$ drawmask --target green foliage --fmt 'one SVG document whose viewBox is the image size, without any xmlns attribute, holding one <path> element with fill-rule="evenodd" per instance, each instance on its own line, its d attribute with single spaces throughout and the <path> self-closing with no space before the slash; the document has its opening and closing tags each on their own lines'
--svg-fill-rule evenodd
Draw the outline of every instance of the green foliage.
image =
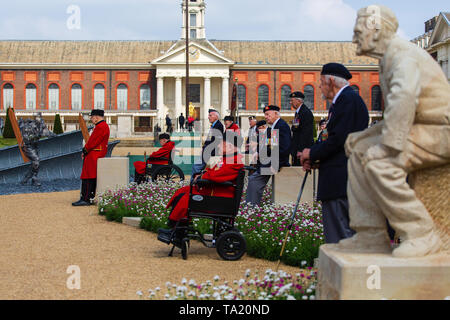
<svg viewBox="0 0 450 320">
<path fill-rule="evenodd" d="M 4 127 L 3 132 L 3 137 L 12 139 L 16 137 L 15 136 L 11 122 L 9 118 L 9 108 L 10 110 L 9 106 L 6 113 L 6 118 Z"/>
<path fill-rule="evenodd" d="M 54 125 L 53 132 L 56 134 L 62 134 L 64 132 L 63 130 L 61 121 L 60 116 L 61 115 L 57 114 L 56 113 L 54 121 Z"/>
</svg>

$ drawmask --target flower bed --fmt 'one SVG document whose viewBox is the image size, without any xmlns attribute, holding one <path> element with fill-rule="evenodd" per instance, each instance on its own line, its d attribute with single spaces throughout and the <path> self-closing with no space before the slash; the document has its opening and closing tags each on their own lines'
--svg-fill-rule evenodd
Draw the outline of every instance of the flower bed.
<svg viewBox="0 0 450 320">
<path fill-rule="evenodd" d="M 165 228 L 170 210 L 165 208 L 169 200 L 176 190 L 186 183 L 175 183 L 171 184 L 160 182 L 137 185 L 133 184 L 126 188 L 115 191 L 108 191 L 99 196 L 99 214 L 105 215 L 108 220 L 121 222 L 123 217 L 142 217 L 141 227 L 147 230 L 155 232 L 160 228 Z M 250 206 L 245 201 L 241 202 L 239 213 L 234 224 L 245 236 L 247 243 L 247 254 L 255 257 L 274 261 L 278 259 L 294 207 L 294 203 L 282 206 L 270 203 L 270 187 L 264 191 L 262 206 Z M 321 220 L 321 208 L 318 203 L 311 207 L 304 204 L 299 206 L 294 224 L 288 239 L 282 261 L 289 265 L 300 266 L 301 261 L 306 261 L 310 266 L 318 255 L 319 246 L 323 243 L 323 232 Z M 194 219 L 194 223 L 201 232 L 211 233 L 211 220 L 205 219 Z M 246 199 L 244 194 L 242 199 Z"/>
<path fill-rule="evenodd" d="M 154 300 L 262 300 L 314 300 L 317 280 L 316 273 L 310 266 L 306 271 L 292 275 L 281 270 L 277 272 L 270 269 L 266 270 L 264 277 L 260 278 L 257 271 L 252 275 L 250 270 L 246 270 L 245 279 L 235 280 L 231 283 L 226 281 L 221 285 L 219 285 L 220 278 L 217 274 L 212 281 L 210 280 L 198 285 L 194 279 L 188 281 L 184 277 L 181 281 L 181 286 L 167 281 L 165 292 L 158 287 L 157 288 L 148 290 L 149 295 L 145 297 L 142 291 L 138 291 L 137 295 L 143 298 L 148 298 Z"/>
</svg>

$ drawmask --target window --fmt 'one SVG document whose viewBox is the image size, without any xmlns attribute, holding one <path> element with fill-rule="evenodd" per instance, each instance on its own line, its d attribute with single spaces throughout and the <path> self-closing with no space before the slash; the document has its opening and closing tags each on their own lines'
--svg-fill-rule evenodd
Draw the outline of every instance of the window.
<svg viewBox="0 0 450 320">
<path fill-rule="evenodd" d="M 57 84 L 53 83 L 49 86 L 48 91 L 48 109 L 51 110 L 58 110 L 59 106 L 59 87 Z"/>
<path fill-rule="evenodd" d="M 189 94 L 190 102 L 196 103 L 200 103 L 201 102 L 200 97 L 200 84 L 189 84 Z"/>
<path fill-rule="evenodd" d="M 196 27 L 197 25 L 197 18 L 196 14 L 190 14 L 190 26 L 192 27 Z"/>
<path fill-rule="evenodd" d="M 30 83 L 26 85 L 26 94 L 25 92 L 26 108 L 28 110 L 34 110 L 36 109 L 37 101 L 37 92 L 36 87 L 34 84 Z"/>
<path fill-rule="evenodd" d="M 315 108 L 315 90 L 313 86 L 311 85 L 306 85 L 304 88 L 304 95 L 305 97 L 304 102 L 307 107 L 311 110 L 314 110 Z"/>
<path fill-rule="evenodd" d="M 3 86 L 3 107 L 5 111 L 8 107 L 14 108 L 14 88 L 12 84 L 8 83 Z"/>
<path fill-rule="evenodd" d="M 72 110 L 81 110 L 82 108 L 82 88 L 80 84 L 73 84 L 71 90 L 71 104 Z"/>
<path fill-rule="evenodd" d="M 238 85 L 237 91 L 238 99 L 238 108 L 241 109 L 246 109 L 246 87 L 243 85 Z"/>
<path fill-rule="evenodd" d="M 371 101 L 372 111 L 381 111 L 382 109 L 382 100 L 381 89 L 379 85 L 376 85 L 372 87 L 371 92 Z"/>
<path fill-rule="evenodd" d="M 124 111 L 128 109 L 128 88 L 125 84 L 121 83 L 117 88 L 117 109 L 120 110 Z"/>
<path fill-rule="evenodd" d="M 360 94 L 359 91 L 359 87 L 356 85 L 352 85 L 351 87 L 355 92 L 355 93 L 359 95 Z"/>
<path fill-rule="evenodd" d="M 291 87 L 287 85 L 283 85 L 281 88 L 281 109 L 284 110 L 291 110 L 290 100 L 291 88 Z"/>
<path fill-rule="evenodd" d="M 258 108 L 260 109 L 264 109 L 269 103 L 269 89 L 267 85 L 261 85 L 258 89 Z"/>
<path fill-rule="evenodd" d="M 197 37 L 197 30 L 195 29 L 191 29 L 190 32 L 190 38 L 192 39 L 196 39 Z"/>
<path fill-rule="evenodd" d="M 104 85 L 99 83 L 100 84 L 96 84 L 94 88 L 94 104 L 93 108 L 96 109 L 104 110 L 105 108 L 105 90 Z"/>
<path fill-rule="evenodd" d="M 148 110 L 150 109 L 151 101 L 151 93 L 150 86 L 147 84 L 142 84 L 140 88 L 140 109 L 143 110 Z"/>
</svg>

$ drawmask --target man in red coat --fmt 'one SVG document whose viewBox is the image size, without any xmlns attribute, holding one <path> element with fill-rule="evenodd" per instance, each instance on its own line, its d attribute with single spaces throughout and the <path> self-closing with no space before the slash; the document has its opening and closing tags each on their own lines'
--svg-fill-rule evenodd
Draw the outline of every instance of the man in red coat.
<svg viewBox="0 0 450 320">
<path fill-rule="evenodd" d="M 82 154 L 83 164 L 81 176 L 82 183 L 80 200 L 71 204 L 74 206 L 87 206 L 93 204 L 93 199 L 95 198 L 97 177 L 97 160 L 106 156 L 110 131 L 108 126 L 104 119 L 104 111 L 95 109 L 91 111 L 90 120 L 95 126 L 95 127 L 89 139 L 82 150 Z"/>
<path fill-rule="evenodd" d="M 238 125 L 234 122 L 234 117 L 232 116 L 225 116 L 224 120 L 225 128 L 226 131 L 231 131 L 235 132 L 240 135 L 240 129 Z"/>
<path fill-rule="evenodd" d="M 194 181 L 198 178 L 212 181 L 220 183 L 236 180 L 239 172 L 243 167 L 243 163 L 242 156 L 239 151 L 243 141 L 242 137 L 234 133 L 229 133 L 225 132 L 224 135 L 222 149 L 223 158 L 219 163 L 211 168 L 207 168 L 201 175 L 197 177 Z M 190 186 L 186 186 L 177 190 L 168 203 L 167 208 L 172 207 L 171 213 L 169 216 L 168 227 L 174 227 L 179 220 L 187 217 L 187 212 L 189 201 Z M 235 187 L 226 186 L 207 186 L 200 188 L 198 186 L 194 186 L 192 192 L 196 194 L 229 198 L 233 198 L 235 193 Z"/>
<path fill-rule="evenodd" d="M 144 182 L 146 169 L 150 163 L 151 164 L 150 173 L 151 174 L 158 168 L 163 165 L 168 165 L 172 150 L 174 149 L 175 145 L 174 141 L 170 141 L 170 134 L 164 133 L 159 135 L 159 141 L 162 147 L 158 150 L 152 153 L 149 157 L 146 162 L 142 161 L 135 161 L 133 164 L 135 168 L 135 182 L 139 184 Z"/>
</svg>

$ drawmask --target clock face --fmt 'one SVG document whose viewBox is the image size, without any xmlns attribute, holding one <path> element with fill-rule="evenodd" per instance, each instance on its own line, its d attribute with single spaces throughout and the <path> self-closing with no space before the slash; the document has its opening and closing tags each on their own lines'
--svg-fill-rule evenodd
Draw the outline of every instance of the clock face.
<svg viewBox="0 0 450 320">
<path fill-rule="evenodd" d="M 198 59 L 200 55 L 200 50 L 196 48 L 190 48 L 189 52 L 190 56 L 190 59 L 193 61 L 199 60 Z"/>
</svg>

